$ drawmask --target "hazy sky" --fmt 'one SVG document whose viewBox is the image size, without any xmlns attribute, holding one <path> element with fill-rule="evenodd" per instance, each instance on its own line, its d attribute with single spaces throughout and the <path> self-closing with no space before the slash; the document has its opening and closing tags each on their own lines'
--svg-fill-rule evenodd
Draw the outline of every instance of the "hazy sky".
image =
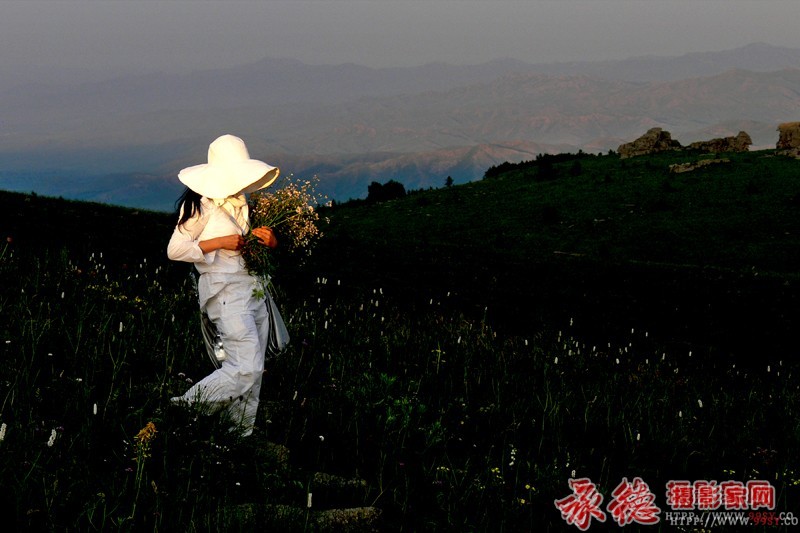
<svg viewBox="0 0 800 533">
<path fill-rule="evenodd" d="M 679 55 L 690 52 L 725 50 L 758 41 L 800 49 L 800 0 L 791 0 L 427 0 L 264 0 L 256 2 L 240 0 L 0 0 L 0 67 L 5 77 L 18 65 L 138 68 L 152 70 L 209 68 L 251 62 L 268 56 L 296 58 L 311 64 L 334 64 L 350 62 L 371 66 L 412 66 L 431 62 L 476 63 L 508 56 L 532 63 L 575 60 L 620 59 L 644 54 Z"/>
</svg>

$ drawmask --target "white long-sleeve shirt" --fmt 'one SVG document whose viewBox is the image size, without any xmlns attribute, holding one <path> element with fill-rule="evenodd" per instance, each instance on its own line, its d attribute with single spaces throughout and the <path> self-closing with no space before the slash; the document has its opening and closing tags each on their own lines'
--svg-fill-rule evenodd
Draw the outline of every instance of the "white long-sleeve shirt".
<svg viewBox="0 0 800 533">
<path fill-rule="evenodd" d="M 175 227 L 167 248 L 167 255 L 172 260 L 192 262 L 201 274 L 198 284 L 199 303 L 201 308 L 205 308 L 207 302 L 225 287 L 235 283 L 242 298 L 253 298 L 257 287 L 260 281 L 249 273 L 240 252 L 221 248 L 204 254 L 198 243 L 202 241 L 218 237 L 237 234 L 245 234 L 249 229 L 249 212 L 244 194 L 220 200 L 201 198 L 201 211 L 181 225 Z"/>
<path fill-rule="evenodd" d="M 181 225 L 175 227 L 167 248 L 167 255 L 171 260 L 192 262 L 201 274 L 210 273 L 224 273 L 231 274 L 246 273 L 246 267 L 239 251 L 220 249 L 204 254 L 198 243 L 202 241 L 223 236 L 246 233 L 249 227 L 248 218 L 248 209 L 244 196 L 240 194 L 227 202 L 202 197 L 200 212 Z"/>
</svg>

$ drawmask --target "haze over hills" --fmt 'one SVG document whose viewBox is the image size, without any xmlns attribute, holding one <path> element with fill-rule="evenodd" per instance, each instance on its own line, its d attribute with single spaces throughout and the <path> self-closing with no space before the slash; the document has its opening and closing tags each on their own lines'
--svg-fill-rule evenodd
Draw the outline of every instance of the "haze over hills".
<svg viewBox="0 0 800 533">
<path fill-rule="evenodd" d="M 168 210 L 178 189 L 173 175 L 182 167 L 204 161 L 207 143 L 220 133 L 231 132 L 246 138 L 252 154 L 299 176 L 320 175 L 323 191 L 340 200 L 365 195 L 368 182 L 395 179 L 412 188 L 442 185 L 448 174 L 458 183 L 476 179 L 491 165 L 534 158 L 538 153 L 582 150 L 594 152 L 611 150 L 658 125 L 684 143 L 748 131 L 757 147 L 775 146 L 777 123 L 800 119 L 800 50 L 756 44 L 730 51 L 690 54 L 678 57 L 642 57 L 618 61 L 534 65 L 505 59 L 468 67 L 440 64 L 409 68 L 374 69 L 351 64 L 314 66 L 287 59 L 267 59 L 250 65 L 185 74 L 153 73 L 77 84 L 62 72 L 58 80 L 44 80 L 40 74 L 15 87 L 4 81 L 0 109 L 0 187 Z"/>
</svg>

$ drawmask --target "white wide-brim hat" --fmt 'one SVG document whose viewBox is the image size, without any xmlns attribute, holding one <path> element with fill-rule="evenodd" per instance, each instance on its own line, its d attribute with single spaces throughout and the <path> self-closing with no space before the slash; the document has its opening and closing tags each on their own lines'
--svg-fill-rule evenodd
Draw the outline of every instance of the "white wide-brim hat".
<svg viewBox="0 0 800 533">
<path fill-rule="evenodd" d="M 279 174 L 279 169 L 258 160 L 251 159 L 245 143 L 238 137 L 227 134 L 219 137 L 210 144 L 208 151 L 208 163 L 185 168 L 179 172 L 178 177 L 180 181 L 193 191 L 208 198 L 223 198 L 240 193 L 249 193 L 269 186 L 276 180 Z"/>
</svg>

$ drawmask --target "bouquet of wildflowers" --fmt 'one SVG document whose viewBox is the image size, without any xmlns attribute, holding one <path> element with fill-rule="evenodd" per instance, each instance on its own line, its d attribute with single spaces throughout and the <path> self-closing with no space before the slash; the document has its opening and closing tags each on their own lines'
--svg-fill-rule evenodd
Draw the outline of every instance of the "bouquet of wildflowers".
<svg viewBox="0 0 800 533">
<path fill-rule="evenodd" d="M 319 180 L 316 176 L 310 181 L 297 181 L 285 178 L 285 185 L 275 190 L 254 192 L 250 197 L 249 206 L 250 228 L 266 226 L 272 228 L 279 238 L 279 249 L 289 254 L 310 254 L 314 244 L 322 234 L 319 228 L 320 217 L 317 208 L 327 199 L 316 194 L 314 187 Z M 251 230 L 246 237 L 242 253 L 246 266 L 251 273 L 267 279 L 275 272 L 276 264 L 275 251 L 260 243 Z"/>
</svg>

